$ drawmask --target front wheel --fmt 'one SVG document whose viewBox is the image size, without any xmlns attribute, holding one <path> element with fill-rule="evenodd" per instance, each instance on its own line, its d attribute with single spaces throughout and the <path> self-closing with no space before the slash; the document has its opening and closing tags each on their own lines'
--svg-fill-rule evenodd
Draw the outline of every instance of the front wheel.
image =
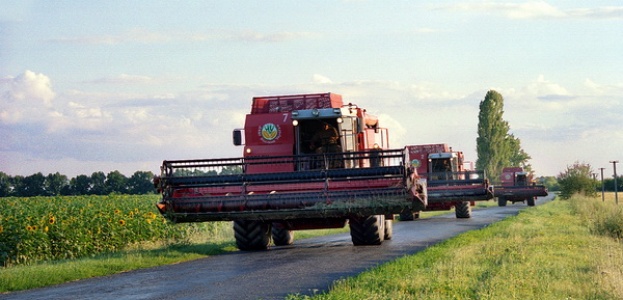
<svg viewBox="0 0 623 300">
<path fill-rule="evenodd" d="M 245 251 L 267 250 L 269 244 L 271 235 L 270 224 L 260 221 L 236 220 L 234 223 L 234 229 L 236 244 L 239 249 Z"/>
<path fill-rule="evenodd" d="M 455 204 L 455 210 L 456 218 L 471 218 L 471 209 L 470 202 L 468 201 L 460 201 Z"/>
<path fill-rule="evenodd" d="M 273 242 L 276 246 L 284 246 L 293 244 L 294 240 L 294 235 L 292 230 L 290 230 L 280 223 L 273 223 L 272 226 L 271 231 Z"/>
<path fill-rule="evenodd" d="M 527 205 L 530 206 L 535 206 L 535 198 L 533 197 L 531 197 L 527 199 Z"/>
<path fill-rule="evenodd" d="M 503 207 L 507 205 L 507 199 L 503 197 L 498 197 L 498 205 L 499 207 Z"/>
<path fill-rule="evenodd" d="M 383 241 L 385 237 L 385 219 L 384 215 L 372 215 L 374 216 L 358 217 L 354 217 L 349 220 L 350 232 L 352 241 L 355 246 L 370 245 L 380 245 Z"/>
</svg>

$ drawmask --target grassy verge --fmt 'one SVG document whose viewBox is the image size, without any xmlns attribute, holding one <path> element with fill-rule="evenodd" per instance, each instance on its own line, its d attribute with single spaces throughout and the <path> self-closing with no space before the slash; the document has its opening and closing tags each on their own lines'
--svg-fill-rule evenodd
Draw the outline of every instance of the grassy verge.
<svg viewBox="0 0 623 300">
<path fill-rule="evenodd" d="M 354 277 L 338 281 L 329 292 L 312 296 L 292 295 L 287 299 L 510 299 L 623 299 L 623 244 L 610 235 L 595 230 L 595 218 L 590 218 L 601 210 L 601 199 L 575 198 L 570 201 L 554 201 L 545 205 L 525 210 L 517 216 L 501 221 L 481 230 L 469 232 L 434 246 L 416 255 L 406 257 L 378 267 Z M 573 208 L 578 205 L 583 206 L 579 211 Z"/>
</svg>

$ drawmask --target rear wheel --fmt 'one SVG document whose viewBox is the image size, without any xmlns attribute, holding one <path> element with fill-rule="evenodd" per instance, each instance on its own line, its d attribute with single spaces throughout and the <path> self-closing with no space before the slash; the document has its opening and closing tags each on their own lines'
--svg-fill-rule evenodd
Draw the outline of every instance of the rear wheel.
<svg viewBox="0 0 623 300">
<path fill-rule="evenodd" d="M 527 205 L 530 206 L 535 206 L 535 198 L 533 197 L 531 197 L 527 199 Z"/>
<path fill-rule="evenodd" d="M 294 240 L 294 235 L 292 230 L 290 230 L 280 223 L 273 223 L 272 225 L 271 232 L 273 243 L 277 246 L 282 246 L 289 245 L 293 244 Z"/>
<path fill-rule="evenodd" d="M 238 220 L 234 222 L 234 229 L 236 244 L 239 249 L 245 251 L 267 250 L 269 244 L 271 235 L 270 224 L 260 221 Z"/>
<path fill-rule="evenodd" d="M 383 241 L 385 237 L 385 220 L 384 215 L 372 215 L 374 216 L 356 217 L 349 219 L 350 232 L 353 244 L 356 246 L 367 245 L 380 245 Z"/>
<path fill-rule="evenodd" d="M 503 207 L 507 205 L 507 199 L 503 197 L 498 197 L 498 205 L 499 207 Z"/>
<path fill-rule="evenodd" d="M 390 220 L 386 219 L 385 222 L 385 234 L 384 239 L 387 240 L 391 240 L 393 236 L 393 220 Z"/>
<path fill-rule="evenodd" d="M 471 218 L 471 209 L 470 202 L 468 201 L 460 201 L 455 204 L 455 210 L 456 218 Z"/>
</svg>

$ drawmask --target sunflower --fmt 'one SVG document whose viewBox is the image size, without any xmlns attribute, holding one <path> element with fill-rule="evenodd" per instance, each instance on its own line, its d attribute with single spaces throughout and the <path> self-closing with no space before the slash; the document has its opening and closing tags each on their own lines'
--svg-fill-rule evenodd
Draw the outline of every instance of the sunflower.
<svg viewBox="0 0 623 300">
<path fill-rule="evenodd" d="M 120 220 L 119 223 L 122 227 L 123 226 L 126 224 L 125 220 Z"/>
<path fill-rule="evenodd" d="M 53 216 L 52 215 L 49 219 L 49 224 L 50 224 L 52 225 L 56 223 L 56 218 Z"/>
</svg>

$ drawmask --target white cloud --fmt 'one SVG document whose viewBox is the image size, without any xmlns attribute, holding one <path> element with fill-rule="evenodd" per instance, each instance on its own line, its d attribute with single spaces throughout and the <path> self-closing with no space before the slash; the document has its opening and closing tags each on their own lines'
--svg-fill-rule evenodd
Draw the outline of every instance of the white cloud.
<svg viewBox="0 0 623 300">
<path fill-rule="evenodd" d="M 92 83 L 99 84 L 101 83 L 106 84 L 139 84 L 158 83 L 154 78 L 147 76 L 138 75 L 120 74 L 119 76 L 115 77 L 101 78 L 94 80 L 88 82 Z"/>
<path fill-rule="evenodd" d="M 131 42 L 132 43 L 164 43 L 172 41 L 175 37 L 179 38 L 181 36 L 170 33 L 163 33 L 151 31 L 141 28 L 135 28 L 128 31 L 115 35 L 99 35 L 93 36 L 71 37 L 63 37 L 50 39 L 47 41 L 54 43 L 81 44 L 97 44 L 112 45 Z"/>
<path fill-rule="evenodd" d="M 599 84 L 588 78 L 584 80 L 584 85 L 590 89 L 592 93 L 594 93 L 600 95 L 619 95 L 623 94 L 623 83 L 617 84 Z"/>
<path fill-rule="evenodd" d="M 544 1 L 508 2 L 486 1 L 474 1 L 470 2 L 464 2 L 441 7 L 444 9 L 459 11 L 489 13 L 502 15 L 510 19 L 548 19 L 571 18 L 611 19 L 623 19 L 623 6 L 615 6 L 591 8 L 563 9 L 550 4 Z"/>
<path fill-rule="evenodd" d="M 569 10 L 569 15 L 573 17 L 587 18 L 596 19 L 623 19 L 623 6 L 610 6 L 606 7 L 601 7 L 590 9 L 585 8 L 575 9 Z"/>
<path fill-rule="evenodd" d="M 239 40 L 249 42 L 268 42 L 272 43 L 277 42 L 284 42 L 286 41 L 304 38 L 312 38 L 318 35 L 313 33 L 307 32 L 283 32 L 265 33 L 254 31 L 243 31 L 241 32 L 233 32 L 226 36 L 227 38 Z"/>
<path fill-rule="evenodd" d="M 114 34 L 73 37 L 63 37 L 48 39 L 47 41 L 52 43 L 94 45 L 113 45 L 129 43 L 154 44 L 158 44 L 186 42 L 201 42 L 219 40 L 235 40 L 249 42 L 273 43 L 278 42 L 283 42 L 298 39 L 314 38 L 320 36 L 316 33 L 310 32 L 293 32 L 289 31 L 271 32 L 260 32 L 252 30 L 233 31 L 227 30 L 215 30 L 204 32 L 189 32 L 169 31 L 159 32 L 150 30 L 143 28 L 135 28 L 125 32 Z"/>
<path fill-rule="evenodd" d="M 16 77 L 10 77 L 4 78 L 1 82 L 5 85 L 7 89 L 4 93 L 3 98 L 9 101 L 27 101 L 31 100 L 38 101 L 42 101 L 45 106 L 51 106 L 51 102 L 55 95 L 52 89 L 50 79 L 45 75 L 27 70 L 22 74 Z"/>
<path fill-rule="evenodd" d="M 332 83 L 331 79 L 325 76 L 318 74 L 314 74 L 313 77 L 313 81 L 314 83 L 325 84 L 330 84 Z"/>
<path fill-rule="evenodd" d="M 0 80 L 0 122 L 7 124 L 16 124 L 21 122 L 38 123 L 43 122 L 50 113 L 54 113 L 53 100 L 56 95 L 52 88 L 50 79 L 45 75 L 27 70 L 21 75 L 14 77 L 6 77 Z"/>
</svg>

